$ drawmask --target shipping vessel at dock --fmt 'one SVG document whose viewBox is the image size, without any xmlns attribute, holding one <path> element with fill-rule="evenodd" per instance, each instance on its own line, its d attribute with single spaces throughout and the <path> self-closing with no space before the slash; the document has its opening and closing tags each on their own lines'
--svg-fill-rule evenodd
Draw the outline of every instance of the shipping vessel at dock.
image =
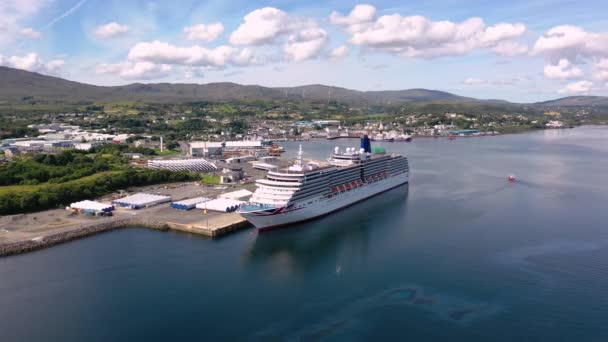
<svg viewBox="0 0 608 342">
<path fill-rule="evenodd" d="M 407 157 L 397 154 L 372 153 L 369 137 L 365 136 L 361 141 L 361 149 L 350 148 L 342 149 L 336 147 L 328 160 L 322 162 L 304 161 L 301 147 L 294 165 L 281 169 L 269 170 L 265 179 L 256 180 L 257 188 L 249 202 L 239 208 L 239 213 L 260 230 L 284 226 L 326 215 L 348 206 L 407 183 L 409 178 L 409 167 Z"/>
</svg>

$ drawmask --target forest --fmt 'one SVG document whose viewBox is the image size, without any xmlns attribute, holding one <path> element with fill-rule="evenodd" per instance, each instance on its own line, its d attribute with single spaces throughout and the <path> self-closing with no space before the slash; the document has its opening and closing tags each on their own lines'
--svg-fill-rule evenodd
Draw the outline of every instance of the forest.
<svg viewBox="0 0 608 342">
<path fill-rule="evenodd" d="M 32 156 L 23 156 L 9 163 L 0 165 L 0 215 L 16 214 L 60 207 L 76 201 L 98 197 L 119 189 L 161 183 L 200 180 L 202 175 L 188 172 L 174 172 L 162 170 L 135 169 L 127 167 L 125 158 L 108 152 L 109 147 L 93 153 L 85 153 L 68 150 L 56 155 L 48 154 L 43 154 Z"/>
</svg>

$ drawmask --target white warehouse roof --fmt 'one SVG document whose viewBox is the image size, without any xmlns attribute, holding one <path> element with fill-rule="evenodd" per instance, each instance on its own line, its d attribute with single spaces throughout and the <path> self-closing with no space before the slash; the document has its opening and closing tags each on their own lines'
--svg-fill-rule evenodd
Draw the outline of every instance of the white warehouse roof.
<svg viewBox="0 0 608 342">
<path fill-rule="evenodd" d="M 203 141 L 199 142 L 191 142 L 190 145 L 191 148 L 218 148 L 222 147 L 222 142 L 210 142 Z"/>
<path fill-rule="evenodd" d="M 216 199 L 197 204 L 196 207 L 198 209 L 205 209 L 214 211 L 225 212 L 230 212 L 231 210 L 235 210 L 241 205 L 246 202 L 231 199 L 221 198 Z"/>
<path fill-rule="evenodd" d="M 227 141 L 225 146 L 228 147 L 260 147 L 262 146 L 262 142 L 258 140 L 254 141 Z"/>
<path fill-rule="evenodd" d="M 89 200 L 85 200 L 83 201 L 77 202 L 70 204 L 70 208 L 82 210 L 108 211 L 112 210 L 114 209 L 112 205 Z"/>
<path fill-rule="evenodd" d="M 251 191 L 244 189 L 226 193 L 219 195 L 219 198 L 231 199 L 235 199 L 234 200 L 249 196 L 253 194 Z"/>
<path fill-rule="evenodd" d="M 149 160 L 147 166 L 153 169 L 167 169 L 173 171 L 189 171 L 202 172 L 213 171 L 217 169 L 216 165 L 204 159 L 176 159 L 172 160 Z"/>
<path fill-rule="evenodd" d="M 171 197 L 169 196 L 148 194 L 144 193 L 139 193 L 132 195 L 116 200 L 111 202 L 123 206 L 134 206 L 139 207 L 148 206 L 152 205 L 171 201 Z"/>
</svg>

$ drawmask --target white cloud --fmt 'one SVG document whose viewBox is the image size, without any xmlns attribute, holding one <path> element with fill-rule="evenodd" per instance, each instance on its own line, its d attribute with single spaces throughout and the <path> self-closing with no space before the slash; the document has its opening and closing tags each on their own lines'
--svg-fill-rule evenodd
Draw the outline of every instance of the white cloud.
<svg viewBox="0 0 608 342">
<path fill-rule="evenodd" d="M 398 14 L 386 15 L 370 20 L 375 14 L 375 9 L 370 5 L 366 5 L 365 10 L 355 8 L 347 17 L 335 12 L 329 17 L 331 22 L 345 27 L 351 35 L 350 43 L 387 52 L 404 57 L 427 58 L 462 55 L 481 49 L 497 48 L 499 53 L 504 53 L 508 47 L 500 44 L 511 41 L 523 35 L 526 31 L 526 25 L 519 23 L 501 23 L 487 27 L 481 18 L 471 18 L 459 23 L 447 21 L 432 21 L 422 16 L 402 16 Z M 522 47 L 518 45 L 517 50 L 521 51 Z"/>
<path fill-rule="evenodd" d="M 172 66 L 165 64 L 158 64 L 147 62 L 122 62 L 124 63 L 108 64 L 101 64 L 97 65 L 95 70 L 97 74 L 104 74 L 115 75 L 127 80 L 147 80 L 163 78 L 169 76 L 172 70 Z"/>
<path fill-rule="evenodd" d="M 48 4 L 52 0 L 0 0 L 0 47 L 10 46 L 19 38 L 24 36 L 30 39 L 28 28 L 22 27 L 22 22 L 29 20 Z M 33 36 L 35 31 L 32 29 L 31 31 Z"/>
<path fill-rule="evenodd" d="M 544 68 L 544 76 L 549 79 L 561 79 L 561 80 L 577 78 L 582 77 L 584 73 L 579 67 L 573 66 L 571 62 L 563 57 L 556 65 L 546 65 Z"/>
<path fill-rule="evenodd" d="M 576 26 L 563 25 L 554 27 L 538 38 L 534 45 L 532 52 L 535 55 L 544 55 L 554 60 L 565 58 L 575 61 L 578 56 L 585 57 L 608 57 L 608 33 L 600 33 L 588 32 Z"/>
<path fill-rule="evenodd" d="M 60 59 L 56 59 L 58 60 L 52 60 L 45 64 L 47 72 L 50 74 L 58 75 L 61 71 L 65 64 L 65 61 Z"/>
<path fill-rule="evenodd" d="M 224 26 L 220 23 L 215 23 L 211 24 L 200 24 L 192 26 L 186 27 L 183 30 L 187 40 L 196 40 L 206 42 L 211 42 L 215 40 L 222 34 L 224 30 Z"/>
<path fill-rule="evenodd" d="M 59 59 L 50 61 L 46 63 L 43 60 L 37 53 L 29 53 L 21 56 L 15 55 L 4 59 L 0 54 L 0 65 L 26 70 L 28 71 L 51 75 L 59 75 L 65 63 L 64 61 Z"/>
<path fill-rule="evenodd" d="M 603 81 L 608 81 L 608 58 L 601 58 L 603 59 L 596 60 L 593 66 L 594 71 L 592 76 L 596 79 Z"/>
<path fill-rule="evenodd" d="M 24 28 L 20 30 L 20 33 L 21 35 L 30 39 L 38 39 L 41 37 L 41 33 L 36 31 L 31 28 Z"/>
<path fill-rule="evenodd" d="M 507 57 L 511 57 L 519 55 L 523 55 L 527 53 L 529 49 L 527 45 L 514 41 L 502 41 L 496 45 L 493 49 L 495 53 L 501 56 Z"/>
<path fill-rule="evenodd" d="M 338 60 L 343 58 L 347 56 L 349 52 L 349 50 L 347 46 L 346 45 L 342 45 L 333 49 L 330 53 L 330 58 L 333 60 Z"/>
<path fill-rule="evenodd" d="M 229 39 L 230 43 L 237 45 L 259 45 L 273 42 L 279 35 L 291 32 L 293 24 L 288 15 L 284 11 L 271 7 L 264 7 L 266 8 L 257 9 L 251 12 L 244 17 L 244 22 L 231 34 Z"/>
<path fill-rule="evenodd" d="M 306 29 L 290 36 L 284 47 L 284 51 L 287 58 L 293 61 L 304 61 L 318 56 L 326 44 L 327 42 L 327 34 L 325 30 L 318 28 L 313 28 L 309 29 Z"/>
<path fill-rule="evenodd" d="M 561 94 L 578 94 L 587 93 L 592 89 L 593 85 L 593 83 L 589 81 L 580 81 L 576 82 L 573 82 L 568 84 L 563 88 L 558 91 Z"/>
<path fill-rule="evenodd" d="M 482 79 L 471 77 L 469 77 L 462 81 L 463 84 L 470 86 L 482 85 L 487 83 L 487 81 Z"/>
<path fill-rule="evenodd" d="M 129 60 L 135 62 L 148 62 L 158 64 L 172 64 L 190 66 L 223 67 L 230 65 L 247 65 L 255 62 L 252 51 L 246 48 L 240 49 L 230 46 L 223 45 L 213 49 L 209 49 L 196 45 L 188 47 L 178 47 L 165 42 L 155 41 L 151 42 L 141 42 L 136 44 L 130 51 L 128 55 Z"/>
<path fill-rule="evenodd" d="M 330 16 L 330 22 L 335 25 L 343 26 L 349 33 L 353 33 L 361 31 L 374 21 L 376 17 L 376 9 L 374 6 L 366 4 L 359 4 L 354 7 L 349 14 L 345 16 L 338 12 L 333 11 Z"/>
<path fill-rule="evenodd" d="M 124 25 L 114 22 L 112 22 L 107 24 L 99 26 L 94 30 L 94 35 L 99 39 L 111 39 L 116 38 L 125 34 L 129 32 L 130 28 L 126 25 Z"/>
<path fill-rule="evenodd" d="M 314 58 L 320 55 L 328 40 L 328 35 L 326 31 L 319 27 L 316 21 L 312 19 L 303 18 L 292 16 L 281 10 L 273 7 L 266 7 L 252 11 L 245 16 L 244 20 L 236 30 L 232 32 L 229 38 L 230 43 L 236 45 L 248 45 L 252 46 L 283 43 L 283 50 L 286 59 L 293 61 L 301 61 Z"/>
</svg>

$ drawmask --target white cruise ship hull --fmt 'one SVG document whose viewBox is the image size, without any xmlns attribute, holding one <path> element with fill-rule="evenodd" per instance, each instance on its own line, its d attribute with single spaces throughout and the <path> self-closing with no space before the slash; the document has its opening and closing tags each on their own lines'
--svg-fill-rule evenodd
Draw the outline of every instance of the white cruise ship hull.
<svg viewBox="0 0 608 342">
<path fill-rule="evenodd" d="M 408 183 L 408 173 L 406 172 L 374 182 L 333 195 L 329 198 L 324 196 L 314 197 L 308 198 L 288 205 L 284 207 L 247 212 L 241 212 L 241 215 L 260 230 L 267 230 L 273 228 L 283 227 L 294 223 L 306 221 L 326 215 L 389 190 Z"/>
</svg>

